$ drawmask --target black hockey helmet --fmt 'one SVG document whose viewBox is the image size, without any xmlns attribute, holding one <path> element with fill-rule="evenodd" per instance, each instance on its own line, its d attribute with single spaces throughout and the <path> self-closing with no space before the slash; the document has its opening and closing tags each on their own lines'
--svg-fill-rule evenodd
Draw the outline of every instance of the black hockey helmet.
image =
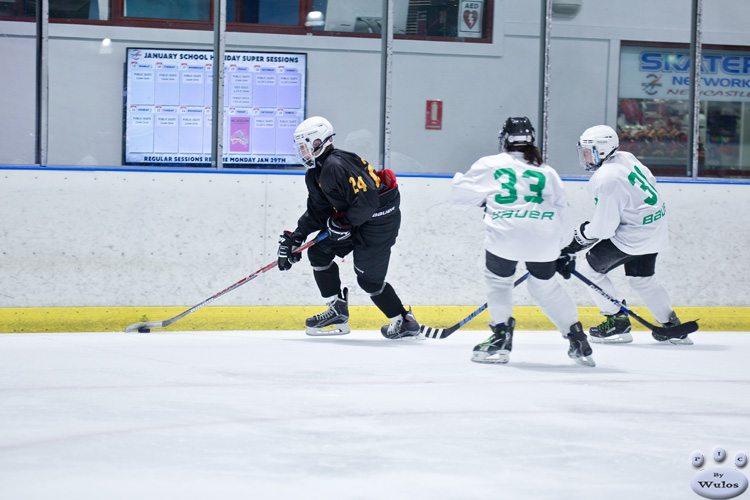
<svg viewBox="0 0 750 500">
<path fill-rule="evenodd" d="M 509 147 L 518 146 L 534 146 L 535 136 L 535 131 L 530 121 L 527 117 L 509 117 L 504 124 L 498 136 L 501 151 L 506 151 Z"/>
</svg>

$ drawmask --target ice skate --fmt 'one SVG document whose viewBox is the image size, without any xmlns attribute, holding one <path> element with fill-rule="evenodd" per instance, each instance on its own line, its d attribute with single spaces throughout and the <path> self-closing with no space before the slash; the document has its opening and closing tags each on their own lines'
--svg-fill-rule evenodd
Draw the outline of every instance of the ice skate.
<svg viewBox="0 0 750 500">
<path fill-rule="evenodd" d="M 606 320 L 599 325 L 590 328 L 591 341 L 597 343 L 630 343 L 633 339 L 631 333 L 631 324 L 628 316 L 624 311 L 620 311 L 613 315 L 606 315 Z M 625 300 L 621 301 L 625 306 Z"/>
<path fill-rule="evenodd" d="M 405 317 L 400 315 L 394 318 L 391 318 L 392 322 L 389 324 L 381 327 L 381 334 L 388 339 L 399 339 L 406 338 L 423 339 L 424 337 L 421 333 L 419 324 L 415 319 L 411 309 L 411 307 Z"/>
<path fill-rule="evenodd" d="M 566 336 L 570 343 L 570 347 L 568 351 L 568 356 L 580 365 L 594 367 L 596 366 L 595 362 L 592 356 L 593 351 L 587 340 L 585 333 L 583 331 L 581 323 L 578 322 L 571 326 L 571 330 Z"/>
<path fill-rule="evenodd" d="M 344 288 L 342 293 L 328 303 L 329 309 L 306 320 L 306 334 L 310 336 L 325 336 L 344 335 L 350 333 L 350 328 L 348 324 L 349 315 L 348 310 L 348 289 Z"/>
<path fill-rule="evenodd" d="M 485 342 L 474 346 L 471 361 L 481 363 L 499 363 L 504 364 L 509 362 L 509 354 L 512 349 L 512 340 L 515 321 L 512 317 L 508 319 L 507 324 L 503 323 L 495 325 L 489 325 L 493 333 Z"/>
<path fill-rule="evenodd" d="M 652 336 L 657 342 L 665 344 L 684 345 L 693 345 L 693 341 L 686 334 L 679 336 L 670 336 L 667 334 L 663 334 L 652 332 Z M 662 326 L 667 328 L 681 324 L 681 322 L 674 311 L 670 315 L 669 321 Z"/>
</svg>

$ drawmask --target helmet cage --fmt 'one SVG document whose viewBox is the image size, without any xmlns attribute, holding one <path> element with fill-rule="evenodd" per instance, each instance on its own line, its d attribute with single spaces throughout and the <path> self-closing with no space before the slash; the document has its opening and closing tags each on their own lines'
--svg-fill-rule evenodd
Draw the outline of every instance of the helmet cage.
<svg viewBox="0 0 750 500">
<path fill-rule="evenodd" d="M 607 126 L 597 126 L 586 130 L 581 137 L 577 145 L 578 155 L 579 162 L 583 169 L 589 171 L 595 171 L 617 151 L 619 146 L 619 140 L 615 131 Z"/>
<path fill-rule="evenodd" d="M 579 142 L 577 145 L 578 155 L 580 165 L 587 171 L 593 171 L 599 168 L 603 160 L 600 158 L 598 150 L 595 145 L 583 145 Z"/>
<path fill-rule="evenodd" d="M 334 135 L 332 127 L 328 121 L 320 117 L 313 117 L 300 124 L 293 136 L 295 154 L 300 163 L 306 167 L 306 169 L 314 168 L 316 159 L 323 153 L 328 145 L 332 144 Z"/>
<path fill-rule="evenodd" d="M 332 136 L 330 136 L 322 141 L 319 139 L 314 139 L 311 144 L 308 137 L 307 139 L 295 140 L 294 148 L 297 159 L 307 168 L 313 168 L 315 165 L 315 159 L 321 155 L 324 150 L 326 145 L 332 143 Z"/>
</svg>

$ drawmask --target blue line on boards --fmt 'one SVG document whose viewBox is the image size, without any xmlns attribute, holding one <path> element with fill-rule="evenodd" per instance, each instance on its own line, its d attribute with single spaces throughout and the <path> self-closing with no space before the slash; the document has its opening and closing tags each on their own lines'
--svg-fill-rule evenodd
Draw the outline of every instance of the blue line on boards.
<svg viewBox="0 0 750 500">
<path fill-rule="evenodd" d="M 225 168 L 221 169 L 201 168 L 167 168 L 161 167 L 157 168 L 141 167 L 91 167 L 69 166 L 54 166 L 42 167 L 34 165 L 24 166 L 10 166 L 0 165 L 0 170 L 70 171 L 83 171 L 128 172 L 164 173 L 195 173 L 218 174 L 255 175 L 293 175 L 298 176 L 306 174 L 304 170 L 246 169 Z M 659 183 L 688 184 L 725 185 L 750 185 L 750 179 L 712 179 L 700 178 L 695 180 L 679 178 L 657 176 Z M 399 173 L 397 177 L 408 178 L 452 178 L 454 174 L 427 174 Z M 563 181 L 578 182 L 587 182 L 590 177 L 561 177 Z"/>
</svg>

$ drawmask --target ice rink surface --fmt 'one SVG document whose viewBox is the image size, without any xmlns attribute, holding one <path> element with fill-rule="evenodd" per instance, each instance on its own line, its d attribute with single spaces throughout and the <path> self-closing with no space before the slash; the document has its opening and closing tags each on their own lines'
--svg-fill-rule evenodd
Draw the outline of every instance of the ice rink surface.
<svg viewBox="0 0 750 500">
<path fill-rule="evenodd" d="M 369 330 L 338 337 L 311 338 L 300 332 L 159 332 L 145 333 L 52 333 L 0 334 L 0 498 L 4 500 L 375 499 L 607 499 L 699 499 L 689 486 L 697 471 L 690 465 L 693 452 L 706 455 L 704 468 L 714 466 L 713 449 L 724 447 L 730 468 L 737 453 L 750 454 L 750 332 L 697 332 L 694 346 L 658 345 L 647 332 L 634 332 L 634 343 L 626 345 L 593 345 L 597 368 L 578 367 L 566 356 L 567 344 L 557 332 L 517 331 L 509 365 L 480 365 L 469 361 L 472 346 L 488 337 L 488 331 L 459 331 L 443 340 L 390 341 Z"/>
</svg>

